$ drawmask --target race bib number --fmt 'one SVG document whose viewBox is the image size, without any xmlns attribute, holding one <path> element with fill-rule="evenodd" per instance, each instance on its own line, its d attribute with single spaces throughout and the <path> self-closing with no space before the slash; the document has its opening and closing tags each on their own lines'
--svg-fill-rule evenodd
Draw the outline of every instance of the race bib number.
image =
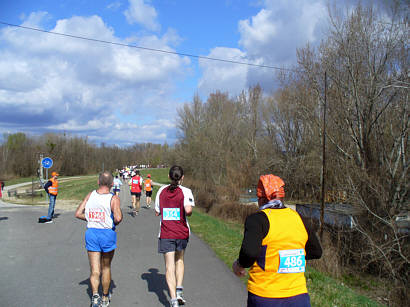
<svg viewBox="0 0 410 307">
<path fill-rule="evenodd" d="M 279 266 L 278 273 L 298 273 L 305 272 L 305 259 L 304 250 L 302 249 L 296 249 L 294 250 L 287 250 L 279 251 L 280 262 Z"/>
<path fill-rule="evenodd" d="M 89 211 L 88 216 L 88 221 L 91 222 L 105 222 L 105 212 L 101 211 Z"/>
<path fill-rule="evenodd" d="M 163 211 L 163 215 L 162 219 L 165 220 L 180 220 L 180 208 L 164 208 Z"/>
<path fill-rule="evenodd" d="M 133 184 L 139 184 L 139 180 L 133 180 L 133 182 L 132 180 Z"/>
</svg>

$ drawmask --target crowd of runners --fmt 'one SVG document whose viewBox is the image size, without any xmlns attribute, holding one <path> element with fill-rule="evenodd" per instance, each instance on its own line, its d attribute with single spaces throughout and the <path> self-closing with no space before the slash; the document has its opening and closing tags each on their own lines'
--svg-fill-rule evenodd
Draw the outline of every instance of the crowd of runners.
<svg viewBox="0 0 410 307">
<path fill-rule="evenodd" d="M 108 170 L 100 174 L 98 180 L 98 189 L 90 192 L 78 207 L 75 213 L 75 217 L 87 222 L 87 229 L 85 233 L 85 245 L 88 255 L 90 267 L 90 281 L 92 293 L 91 307 L 107 307 L 110 303 L 111 264 L 117 244 L 116 226 L 121 223 L 123 217 L 121 208 L 120 193 L 122 186 L 128 186 L 132 197 L 132 216 L 137 217 L 140 207 L 141 192 L 146 192 L 146 208 L 150 208 L 153 186 L 150 173 L 144 181 L 138 169 L 132 168 L 119 171 L 114 177 Z M 191 215 L 195 204 L 193 195 L 191 190 L 181 185 L 184 177 L 183 170 L 180 166 L 172 166 L 169 172 L 169 176 L 171 183 L 160 188 L 156 196 L 154 212 L 156 216 L 160 216 L 160 230 L 158 236 L 158 253 L 163 254 L 165 263 L 166 279 L 170 296 L 170 307 L 176 307 L 184 305 L 186 301 L 183 292 L 184 264 L 184 252 L 188 244 L 190 232 L 186 217 Z M 98 291 L 101 279 L 102 296 Z"/>
<path fill-rule="evenodd" d="M 248 293 L 247 307 L 270 307 L 285 306 L 310 307 L 310 299 L 306 285 L 305 273 L 306 260 L 321 258 L 322 248 L 312 225 L 300 217 L 297 212 L 288 208 L 283 204 L 285 183 L 281 178 L 272 174 L 260 176 L 257 191 L 259 211 L 248 216 L 245 222 L 244 235 L 238 259 L 232 264 L 232 271 L 239 276 L 246 276 L 245 268 L 249 268 Z M 145 207 L 150 209 L 153 185 L 150 173 L 144 181 L 139 170 L 133 167 L 127 167 L 113 175 L 107 171 L 100 174 L 98 180 L 98 189 L 90 192 L 78 207 L 74 216 L 87 222 L 87 229 L 85 233 L 85 245 L 88 255 L 90 270 L 90 281 L 92 292 L 91 307 L 107 307 L 110 303 L 111 264 L 117 244 L 116 226 L 121 223 L 123 217 L 121 207 L 120 192 L 122 188 L 128 189 L 132 197 L 132 217 L 139 215 L 141 195 L 145 191 L 146 199 Z M 160 216 L 160 230 L 158 236 L 158 253 L 163 254 L 171 307 L 183 306 L 186 302 L 183 291 L 184 268 L 184 256 L 189 240 L 190 232 L 187 216 L 190 216 L 195 205 L 194 198 L 191 190 L 181 185 L 184 178 L 183 169 L 179 166 L 172 166 L 169 171 L 170 184 L 162 186 L 156 194 L 154 210 L 156 216 Z M 44 187 L 50 196 L 50 203 L 47 221 L 52 221 L 55 203 L 58 192 L 58 173 L 53 172 L 51 178 Z M 101 279 L 102 297 L 98 291 Z"/>
</svg>

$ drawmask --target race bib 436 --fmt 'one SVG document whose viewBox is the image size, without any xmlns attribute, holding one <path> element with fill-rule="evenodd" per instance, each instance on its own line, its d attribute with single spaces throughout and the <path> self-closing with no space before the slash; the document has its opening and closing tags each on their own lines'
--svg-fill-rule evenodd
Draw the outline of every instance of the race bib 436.
<svg viewBox="0 0 410 307">
<path fill-rule="evenodd" d="M 165 220 L 180 220 L 180 208 L 163 208 L 163 215 L 162 219 Z"/>
</svg>

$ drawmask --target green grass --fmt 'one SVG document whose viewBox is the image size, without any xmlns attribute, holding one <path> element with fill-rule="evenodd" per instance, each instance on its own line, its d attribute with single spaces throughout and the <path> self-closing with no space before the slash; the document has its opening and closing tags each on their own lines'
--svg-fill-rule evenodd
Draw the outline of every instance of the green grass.
<svg viewBox="0 0 410 307">
<path fill-rule="evenodd" d="M 189 223 L 193 232 L 210 246 L 218 257 L 229 267 L 238 257 L 243 235 L 243 226 L 237 223 L 227 222 L 208 215 L 197 207 L 189 219 Z M 307 267 L 306 276 L 308 289 L 311 299 L 312 306 L 346 307 L 373 306 L 384 306 L 374 301 L 366 297 L 357 293 L 339 281 L 327 276 L 311 267 Z M 242 280 L 246 282 L 246 277 Z"/>
<path fill-rule="evenodd" d="M 58 198 L 68 200 L 83 200 L 89 192 L 98 188 L 98 176 L 97 175 L 78 179 L 74 179 L 69 181 L 65 181 L 59 182 L 59 187 Z"/>
<path fill-rule="evenodd" d="M 38 177 L 21 177 L 23 178 L 18 178 L 7 180 L 5 182 L 5 186 L 9 186 L 22 183 L 31 183 L 33 179 L 34 183 L 38 183 L 39 181 Z M 70 178 L 68 177 L 59 177 L 59 179 L 66 178 Z M 46 179 L 45 181 L 47 181 Z"/>
<path fill-rule="evenodd" d="M 11 185 L 23 183 L 27 182 L 31 182 L 33 177 L 26 177 L 22 178 L 19 178 L 7 180 L 4 182 L 6 187 Z M 36 182 L 39 180 L 36 178 L 34 178 L 34 181 Z"/>
<path fill-rule="evenodd" d="M 147 174 L 151 174 L 151 179 L 155 182 L 159 183 L 166 184 L 170 183 L 168 176 L 169 170 L 168 168 L 164 168 L 160 169 L 144 169 L 140 170 L 141 175 L 142 175 L 145 181 Z"/>
<path fill-rule="evenodd" d="M 98 188 L 97 179 L 98 181 L 98 176 L 96 175 L 94 176 L 87 176 L 80 178 L 60 177 L 59 184 L 58 200 L 83 200 L 86 195 L 92 190 Z M 24 196 L 19 198 L 18 203 L 29 205 L 35 205 L 44 204 L 44 201 L 49 201 L 47 200 L 45 190 L 42 196 L 38 195 L 33 197 L 29 196 Z M 9 185 L 21 183 L 28 183 L 27 188 L 31 188 L 31 184 L 32 177 L 22 178 L 10 181 L 8 181 Z M 35 179 L 34 183 L 38 183 L 37 177 Z"/>
</svg>

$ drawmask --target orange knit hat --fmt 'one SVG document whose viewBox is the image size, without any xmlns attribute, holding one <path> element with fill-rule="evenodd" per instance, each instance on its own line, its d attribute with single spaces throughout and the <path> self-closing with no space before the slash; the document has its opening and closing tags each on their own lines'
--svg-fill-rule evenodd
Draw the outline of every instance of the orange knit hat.
<svg viewBox="0 0 410 307">
<path fill-rule="evenodd" d="M 266 197 L 269 201 L 270 200 L 278 198 L 286 196 L 285 195 L 284 188 L 283 188 L 285 184 L 283 180 L 279 177 L 272 174 L 267 174 L 269 175 L 261 175 L 258 182 L 257 193 L 258 198 Z"/>
</svg>

